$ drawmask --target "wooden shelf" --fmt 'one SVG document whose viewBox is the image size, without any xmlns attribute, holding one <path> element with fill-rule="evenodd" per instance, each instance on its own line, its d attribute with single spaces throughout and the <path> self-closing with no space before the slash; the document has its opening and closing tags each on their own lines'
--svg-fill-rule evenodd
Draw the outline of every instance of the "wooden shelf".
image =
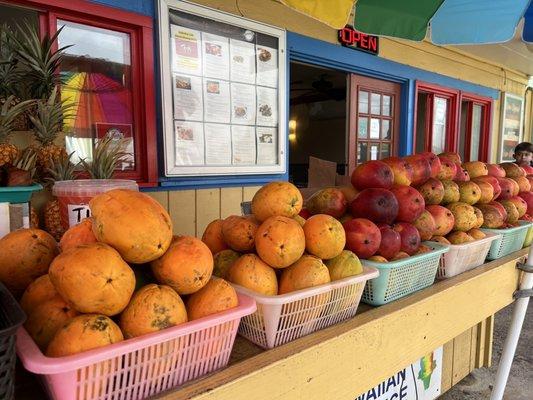
<svg viewBox="0 0 533 400">
<path fill-rule="evenodd" d="M 242 399 L 266 400 L 300 398 L 322 400 L 326 398 L 352 399 L 432 350 L 457 338 L 476 325 L 487 319 L 513 301 L 512 295 L 517 287 L 519 273 L 515 267 L 517 260 L 527 254 L 527 249 L 512 254 L 450 279 L 438 282 L 429 288 L 384 306 L 374 308 L 362 305 L 359 314 L 352 319 L 265 352 L 241 338 L 236 343 L 232 360 L 227 368 L 156 397 L 164 400 L 199 399 L 235 400 Z"/>
</svg>

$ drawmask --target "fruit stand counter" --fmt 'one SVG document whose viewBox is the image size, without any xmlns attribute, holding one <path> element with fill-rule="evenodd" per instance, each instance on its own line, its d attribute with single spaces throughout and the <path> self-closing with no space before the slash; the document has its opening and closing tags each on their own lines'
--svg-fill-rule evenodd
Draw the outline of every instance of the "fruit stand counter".
<svg viewBox="0 0 533 400">
<path fill-rule="evenodd" d="M 261 400 L 298 398 L 313 399 L 352 399 L 443 344 L 442 392 L 448 390 L 475 368 L 490 366 L 493 315 L 513 301 L 512 295 L 517 288 L 519 273 L 516 267 L 516 262 L 528 252 L 524 249 L 447 280 L 441 281 L 411 296 L 377 308 L 361 305 L 359 314 L 355 318 L 267 351 L 262 350 L 239 337 L 235 345 L 230 365 L 219 372 L 185 385 L 181 389 L 162 394 L 155 398 L 167 400 L 190 399 L 209 399 L 226 400 L 248 399 Z"/>
</svg>

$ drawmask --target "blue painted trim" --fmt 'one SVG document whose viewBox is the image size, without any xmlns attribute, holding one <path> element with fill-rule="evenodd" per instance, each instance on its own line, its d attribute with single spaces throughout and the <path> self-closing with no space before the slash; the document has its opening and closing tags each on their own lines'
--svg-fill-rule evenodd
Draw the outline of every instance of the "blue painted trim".
<svg viewBox="0 0 533 400">
<path fill-rule="evenodd" d="M 337 45 L 315 39 L 291 32 L 287 32 L 288 47 L 291 55 L 299 60 L 341 70 L 377 78 L 398 82 L 409 80 L 419 80 L 464 91 L 491 98 L 497 99 L 499 94 L 497 90 L 458 79 L 427 71 L 388 60 L 365 53 L 356 51 Z"/>
<path fill-rule="evenodd" d="M 128 11 L 134 12 L 148 16 L 153 18 L 155 15 L 155 11 L 154 0 L 90 0 L 91 2 L 100 4 L 121 9 Z"/>
<path fill-rule="evenodd" d="M 142 191 L 167 191 L 193 189 L 195 189 L 229 187 L 252 186 L 259 186 L 275 180 L 288 180 L 288 174 L 280 174 L 278 175 L 268 175 L 262 176 L 256 175 L 252 176 L 218 177 L 203 177 L 173 179 L 169 178 L 160 178 L 160 187 L 150 187 L 142 188 Z"/>
</svg>

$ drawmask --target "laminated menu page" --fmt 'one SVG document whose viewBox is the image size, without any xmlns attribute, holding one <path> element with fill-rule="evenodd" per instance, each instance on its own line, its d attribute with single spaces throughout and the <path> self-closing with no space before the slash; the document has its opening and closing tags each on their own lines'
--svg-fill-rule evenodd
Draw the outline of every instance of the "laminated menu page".
<svg viewBox="0 0 533 400">
<path fill-rule="evenodd" d="M 256 151 L 255 128 L 252 126 L 244 126 L 232 125 L 232 144 L 233 164 L 242 164 L 251 165 L 255 164 L 256 158 Z"/>
<path fill-rule="evenodd" d="M 206 123 L 204 126 L 206 162 L 207 165 L 226 165 L 231 164 L 231 125 Z"/>
<path fill-rule="evenodd" d="M 179 26 L 173 25 L 172 24 L 171 29 L 172 47 L 173 45 L 172 60 L 173 70 L 176 72 L 180 72 L 188 74 L 198 75 L 202 75 L 202 60 L 200 51 L 201 39 L 201 34 L 199 31 Z"/>
<path fill-rule="evenodd" d="M 175 140 L 176 152 L 175 156 L 176 160 L 176 165 L 204 165 L 204 139 L 203 124 L 198 122 L 179 121 L 175 121 Z"/>
<path fill-rule="evenodd" d="M 231 82 L 231 123 L 236 124 L 255 125 L 256 121 L 256 89 L 254 85 L 250 85 L 235 83 Z"/>
<path fill-rule="evenodd" d="M 202 36 L 203 66 L 203 75 L 207 77 L 229 80 L 229 61 L 230 57 L 229 50 L 229 42 L 228 38 L 204 32 Z"/>
<path fill-rule="evenodd" d="M 272 87 L 278 87 L 278 50 L 270 47 L 258 45 L 256 52 L 257 62 L 256 60 L 257 68 L 257 84 L 260 85 Z"/>
<path fill-rule="evenodd" d="M 258 127 L 256 128 L 257 144 L 257 165 L 271 165 L 277 163 L 277 128 Z"/>
<path fill-rule="evenodd" d="M 255 45 L 247 42 L 233 39 L 230 39 L 230 77 L 231 81 L 253 84 L 255 84 Z"/>
<path fill-rule="evenodd" d="M 231 119 L 230 95 L 229 82 L 222 80 L 208 78 L 204 78 L 204 120 L 208 122 L 229 123 Z"/>
<path fill-rule="evenodd" d="M 273 127 L 277 126 L 278 122 L 278 110 L 277 97 L 278 93 L 276 89 L 265 87 L 257 86 L 257 115 L 256 124 L 260 126 L 269 126 Z"/>
<path fill-rule="evenodd" d="M 190 75 L 173 74 L 173 87 L 174 109 L 174 119 L 202 121 L 203 117 L 202 78 Z"/>
</svg>

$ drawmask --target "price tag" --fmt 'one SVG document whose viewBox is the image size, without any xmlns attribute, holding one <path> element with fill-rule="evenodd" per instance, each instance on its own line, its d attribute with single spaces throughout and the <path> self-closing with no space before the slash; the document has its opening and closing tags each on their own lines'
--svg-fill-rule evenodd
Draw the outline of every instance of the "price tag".
<svg viewBox="0 0 533 400">
<path fill-rule="evenodd" d="M 82 220 L 91 216 L 89 205 L 82 204 L 84 205 L 74 204 L 76 205 L 68 204 L 68 213 L 69 227 L 75 226 L 82 221 Z"/>
</svg>

